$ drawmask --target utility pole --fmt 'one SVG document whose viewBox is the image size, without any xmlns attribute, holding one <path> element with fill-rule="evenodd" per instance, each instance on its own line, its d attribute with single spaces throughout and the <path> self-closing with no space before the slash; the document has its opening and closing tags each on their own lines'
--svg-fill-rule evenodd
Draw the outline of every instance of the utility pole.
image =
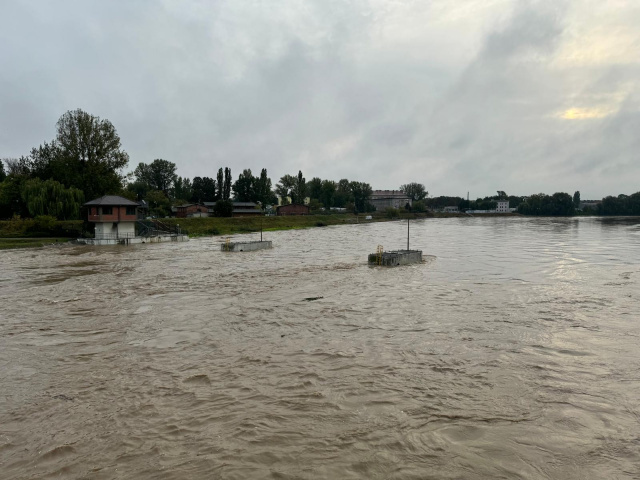
<svg viewBox="0 0 640 480">
<path fill-rule="evenodd" d="M 410 220 L 411 219 L 407 218 L 407 251 L 409 251 L 409 236 L 410 228 L 409 226 Z"/>
</svg>

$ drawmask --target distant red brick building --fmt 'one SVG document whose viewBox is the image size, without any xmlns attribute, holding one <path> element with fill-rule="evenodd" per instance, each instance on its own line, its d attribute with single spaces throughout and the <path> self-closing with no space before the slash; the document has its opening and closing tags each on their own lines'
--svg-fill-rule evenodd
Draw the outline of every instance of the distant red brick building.
<svg viewBox="0 0 640 480">
<path fill-rule="evenodd" d="M 196 216 L 209 216 L 209 209 L 207 206 L 200 204 L 184 204 L 176 207 L 176 217 L 180 218 L 184 218 Z"/>
<path fill-rule="evenodd" d="M 278 216 L 293 215 L 308 215 L 310 211 L 309 206 L 300 204 L 291 204 L 287 205 L 282 205 L 277 207 L 276 212 Z"/>
</svg>

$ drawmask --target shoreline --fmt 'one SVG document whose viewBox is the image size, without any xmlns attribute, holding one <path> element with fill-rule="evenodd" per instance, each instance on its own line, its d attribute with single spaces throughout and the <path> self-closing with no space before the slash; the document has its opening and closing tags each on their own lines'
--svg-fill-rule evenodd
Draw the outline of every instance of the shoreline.
<svg viewBox="0 0 640 480">
<path fill-rule="evenodd" d="M 515 213 L 491 213 L 473 214 L 436 212 L 414 213 L 401 212 L 398 216 L 390 218 L 384 212 L 360 215 L 350 214 L 315 214 L 300 216 L 275 216 L 176 218 L 161 219 L 163 223 L 173 226 L 178 225 L 192 238 L 207 237 L 250 233 L 275 231 L 300 229 L 338 225 L 351 225 L 361 223 L 372 223 L 416 219 L 465 218 L 493 218 L 497 217 L 524 218 L 534 217 L 539 218 L 567 218 L 584 217 L 613 218 L 608 216 L 588 215 L 578 215 L 567 217 L 532 216 Z M 37 221 L 33 219 L 0 221 L 0 250 L 23 248 L 41 248 L 45 246 L 66 244 L 82 236 L 82 221 L 64 221 L 54 222 L 46 228 L 33 229 L 34 224 L 37 225 Z M 365 220 L 368 215 L 373 217 L 369 220 Z"/>
</svg>

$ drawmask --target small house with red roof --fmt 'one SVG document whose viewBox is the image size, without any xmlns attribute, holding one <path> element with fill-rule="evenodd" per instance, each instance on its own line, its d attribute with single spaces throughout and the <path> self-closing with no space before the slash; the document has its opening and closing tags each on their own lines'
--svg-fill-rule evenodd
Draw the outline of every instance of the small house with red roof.
<svg viewBox="0 0 640 480">
<path fill-rule="evenodd" d="M 87 220 L 95 224 L 95 235 L 93 239 L 87 238 L 79 238 L 78 243 L 94 245 L 108 245 L 165 242 L 169 241 L 176 242 L 188 241 L 189 237 L 178 225 L 170 226 L 156 219 L 141 220 L 139 212 L 147 207 L 144 202 L 139 203 L 120 196 L 107 195 L 83 204 L 87 211 Z M 139 232 L 136 232 L 136 223 L 138 227 Z"/>
<path fill-rule="evenodd" d="M 135 237 L 135 225 L 138 218 L 138 210 L 141 204 L 120 196 L 107 195 L 102 197 L 98 198 L 84 204 L 88 211 L 88 221 L 95 224 L 95 239 L 115 239 Z"/>
</svg>

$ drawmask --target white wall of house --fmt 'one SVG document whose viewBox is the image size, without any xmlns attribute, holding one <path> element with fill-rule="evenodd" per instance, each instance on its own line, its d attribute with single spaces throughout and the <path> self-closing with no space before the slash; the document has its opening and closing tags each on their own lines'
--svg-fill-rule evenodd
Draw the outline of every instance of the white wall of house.
<svg viewBox="0 0 640 480">
<path fill-rule="evenodd" d="M 130 237 L 135 236 L 135 222 L 119 222 L 117 228 L 119 237 L 120 236 L 128 236 Z"/>
<path fill-rule="evenodd" d="M 111 237 L 117 233 L 117 227 L 115 228 L 113 227 L 114 223 L 112 222 L 97 222 L 95 225 L 95 238 L 100 238 Z"/>
<path fill-rule="evenodd" d="M 97 222 L 95 225 L 95 238 L 99 239 L 102 238 L 115 238 L 116 236 L 127 237 L 131 237 L 135 235 L 135 222 Z"/>
</svg>

